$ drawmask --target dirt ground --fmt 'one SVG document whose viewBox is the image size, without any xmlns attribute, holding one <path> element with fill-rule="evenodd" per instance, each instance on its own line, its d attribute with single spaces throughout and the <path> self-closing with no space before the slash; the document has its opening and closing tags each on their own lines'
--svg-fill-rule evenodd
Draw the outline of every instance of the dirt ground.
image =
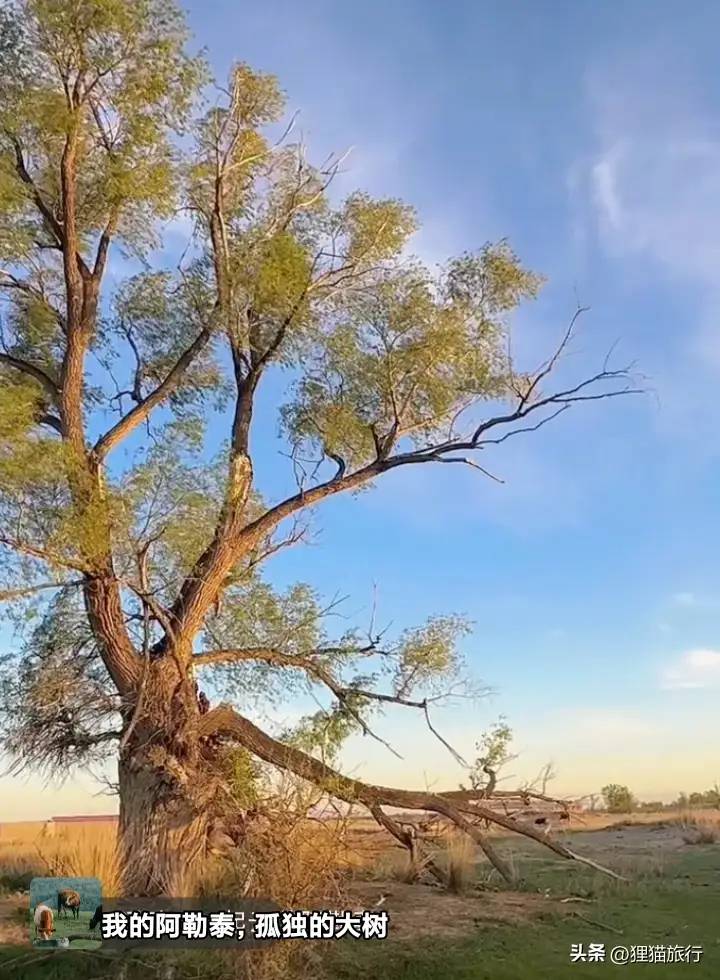
<svg viewBox="0 0 720 980">
<path fill-rule="evenodd" d="M 496 846 L 515 860 L 520 876 L 534 877 L 538 870 L 551 870 L 553 887 L 515 891 L 481 887 L 469 889 L 464 895 L 453 895 L 427 884 L 407 884 L 379 868 L 369 879 L 361 874 L 347 886 L 349 903 L 354 908 L 383 908 L 390 913 L 392 937 L 401 940 L 419 936 L 437 935 L 460 937 L 473 931 L 479 925 L 495 922 L 512 926 L 527 923 L 549 914 L 571 915 L 579 907 L 561 900 L 573 896 L 573 880 L 583 868 L 573 862 L 565 862 L 534 842 L 512 836 L 496 840 Z M 680 823 L 618 824 L 594 830 L 571 831 L 560 836 L 573 849 L 632 879 L 644 875 L 662 875 L 681 853 L 688 851 L 687 828 Z M 28 893 L 16 892 L 0 897 L 0 945 L 25 944 L 28 940 L 27 923 Z M 478 860 L 478 872 L 482 871 L 483 860 Z"/>
<path fill-rule="evenodd" d="M 395 881 L 379 882 L 354 882 L 349 891 L 351 901 L 358 908 L 372 908 L 385 895 L 382 907 L 389 912 L 392 939 L 401 941 L 418 936 L 460 937 L 472 931 L 477 925 L 494 922 L 511 925 L 527 922 L 550 910 L 562 911 L 563 906 L 541 895 L 515 892 L 478 892 L 460 896 L 443 893 L 436 888 L 425 885 L 407 884 Z"/>
<path fill-rule="evenodd" d="M 432 935 L 460 937 L 487 923 L 518 925 L 551 914 L 569 916 L 577 914 L 583 900 L 573 895 L 573 876 L 583 869 L 575 863 L 556 858 L 539 845 L 515 839 L 503 841 L 502 848 L 518 855 L 520 874 L 540 866 L 552 866 L 556 872 L 552 894 L 541 891 L 472 890 L 462 895 L 451 895 L 426 884 L 407 884 L 396 880 L 377 878 L 371 881 L 354 881 L 349 889 L 350 899 L 356 908 L 372 908 L 377 905 L 387 910 L 390 917 L 392 939 L 401 940 Z M 686 829 L 679 825 L 619 825 L 603 829 L 558 834 L 575 852 L 593 859 L 631 879 L 646 875 L 661 875 L 679 854 L 687 852 Z"/>
<path fill-rule="evenodd" d="M 601 854 L 607 856 L 615 852 L 637 854 L 651 852 L 673 850 L 687 846 L 683 837 L 685 829 L 677 825 L 648 825 L 644 826 L 619 824 L 605 829 L 574 833 L 571 835 L 575 848 L 599 859 Z"/>
</svg>

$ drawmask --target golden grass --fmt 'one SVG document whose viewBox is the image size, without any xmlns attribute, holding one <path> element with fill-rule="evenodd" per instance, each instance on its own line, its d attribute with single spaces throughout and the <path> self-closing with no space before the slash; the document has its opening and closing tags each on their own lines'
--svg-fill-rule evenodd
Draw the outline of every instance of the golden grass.
<svg viewBox="0 0 720 980">
<path fill-rule="evenodd" d="M 0 829 L 0 886 L 7 890 L 27 888 L 32 877 L 40 876 L 95 877 L 102 881 L 104 895 L 118 894 L 119 870 L 116 847 L 116 832 L 114 827 L 95 823 L 81 823 L 66 826 L 52 834 L 47 833 L 43 822 L 4 824 Z"/>
<path fill-rule="evenodd" d="M 96 877 L 102 881 L 104 894 L 110 895 L 119 888 L 115 826 L 90 822 L 67 825 L 48 835 L 44 821 L 0 824 L 0 890 L 27 889 L 31 877 L 54 875 Z M 288 830 L 287 850 L 292 849 L 298 874 L 314 881 L 323 876 L 332 859 L 340 872 L 355 871 L 365 875 L 409 881 L 416 870 L 411 867 L 406 852 L 395 847 L 390 837 L 371 818 L 346 821 L 293 821 Z M 629 815 L 586 812 L 573 818 L 570 829 L 577 831 L 595 831 L 618 826 L 663 824 L 683 828 L 689 843 L 714 843 L 720 841 L 720 810 L 707 808 L 678 811 L 638 812 Z M 451 879 L 459 890 L 476 862 L 475 849 L 463 835 L 448 832 L 445 847 L 441 849 Z M 290 871 L 281 888 L 287 898 L 302 891 L 300 879 Z M 217 871 L 210 861 L 204 872 L 208 888 Z M 278 844 L 277 860 L 286 863 L 287 858 Z"/>
<path fill-rule="evenodd" d="M 444 863 L 447 876 L 448 888 L 451 892 L 458 894 L 465 892 L 476 879 L 477 848 L 467 835 L 458 831 L 453 831 L 448 835 L 444 852 Z"/>
<path fill-rule="evenodd" d="M 673 825 L 684 824 L 689 821 L 712 825 L 720 827 L 720 810 L 712 808 L 686 808 L 657 811 L 638 811 L 628 814 L 586 813 L 574 818 L 571 822 L 571 830 L 600 830 L 620 825 L 649 825 L 664 824 Z"/>
</svg>

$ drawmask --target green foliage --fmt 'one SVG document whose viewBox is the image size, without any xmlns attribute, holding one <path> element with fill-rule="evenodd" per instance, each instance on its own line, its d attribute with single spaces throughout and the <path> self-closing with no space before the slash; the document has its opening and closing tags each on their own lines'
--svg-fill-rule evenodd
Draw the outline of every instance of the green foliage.
<svg viewBox="0 0 720 980">
<path fill-rule="evenodd" d="M 418 444 L 428 443 L 434 436 L 443 437 L 455 415 L 480 400 L 500 397 L 507 389 L 509 367 L 503 343 L 503 316 L 520 298 L 534 296 L 538 280 L 524 271 L 506 245 L 452 262 L 439 282 L 420 264 L 405 264 L 376 278 L 372 289 L 349 298 L 331 328 L 316 332 L 304 376 L 295 386 L 295 396 L 283 409 L 283 426 L 291 439 L 304 446 L 318 447 L 355 465 L 370 461 L 375 451 L 375 437 L 396 440 L 406 436 Z"/>
<path fill-rule="evenodd" d="M 28 767 L 40 770 L 53 779 L 63 778 L 69 768 L 107 760 L 105 733 L 119 726 L 118 699 L 111 689 L 108 676 L 91 632 L 77 588 L 68 587 L 59 592 L 30 632 L 26 644 L 17 654 L 6 655 L 0 662 L 0 716 L 3 720 L 3 743 L 5 748 L 19 763 L 18 768 Z"/>
<path fill-rule="evenodd" d="M 36 430 L 36 417 L 43 407 L 43 396 L 38 386 L 18 382 L 17 376 L 7 377 L 0 371 L 0 422 L 0 525 L 17 540 L 37 548 L 46 548 L 69 557 L 78 555 L 74 531 L 66 534 L 62 531 L 73 521 L 74 513 L 68 492 L 66 474 L 70 468 L 71 452 L 59 441 Z"/>
<path fill-rule="evenodd" d="M 472 630 L 470 624 L 462 616 L 438 616 L 432 618 L 423 626 L 402 632 L 396 651 L 395 690 L 405 698 L 417 688 L 434 689 L 438 682 L 444 684 L 457 675 L 461 666 L 457 648 L 458 641 Z"/>
<path fill-rule="evenodd" d="M 132 344 L 138 367 L 133 378 L 133 394 L 136 399 L 143 397 L 163 380 L 184 352 L 189 348 L 209 318 L 212 299 L 202 268 L 196 263 L 179 282 L 167 271 L 147 271 L 127 280 L 114 296 L 114 316 L 107 328 L 116 338 L 124 338 Z M 213 345 L 207 345 L 192 361 L 171 397 L 176 414 L 196 413 L 208 403 L 217 408 L 223 407 L 230 388 L 220 369 Z"/>
<path fill-rule="evenodd" d="M 416 218 L 413 210 L 399 201 L 390 199 L 375 201 L 366 194 L 356 192 L 348 198 L 338 219 L 339 230 L 347 237 L 347 243 L 344 256 L 346 260 L 370 264 L 397 256 L 405 245 L 409 237 L 416 229 Z"/>
<path fill-rule="evenodd" d="M 249 752 L 241 747 L 234 747 L 227 751 L 223 758 L 223 767 L 229 789 L 232 795 L 234 805 L 241 810 L 246 810 L 254 806 L 258 803 L 260 795 L 259 788 L 262 775 L 257 762 Z"/>
<path fill-rule="evenodd" d="M 642 811 L 653 812 L 660 812 L 665 809 L 665 804 L 661 801 L 656 800 L 652 801 L 644 801 L 637 804 L 637 809 Z"/>
<path fill-rule="evenodd" d="M 613 813 L 631 813 L 636 807 L 636 800 L 629 788 L 619 784 L 610 784 L 602 788 L 602 795 L 608 812 Z"/>
<path fill-rule="evenodd" d="M 156 217 L 171 215 L 178 183 L 168 131 L 185 126 L 198 84 L 204 76 L 203 64 L 183 51 L 187 36 L 183 18 L 172 0 L 139 0 L 130 4 L 117 0 L 89 0 L 80 4 L 59 0 L 25 0 L 7 8 L 3 19 L 13 21 L 17 44 L 13 51 L 5 51 L 2 60 L 0 127 L 8 139 L 18 139 L 35 163 L 37 175 L 52 193 L 56 192 L 59 162 L 67 134 L 77 133 L 79 186 L 78 212 L 84 234 L 100 231 L 111 218 L 117 222 L 118 232 L 128 244 L 139 246 L 150 241 L 148 234 Z M 14 221 L 15 232 L 38 221 L 29 206 Z M 18 178 L 13 177 L 10 190 L 0 191 L 0 196 L 18 192 Z"/>
<path fill-rule="evenodd" d="M 113 530 L 118 553 L 131 563 L 138 542 L 152 542 L 147 551 L 148 575 L 164 601 L 169 601 L 205 547 L 208 528 L 216 522 L 221 507 L 227 463 L 225 452 L 208 462 L 203 455 L 203 431 L 195 419 L 180 419 L 169 423 L 160 430 L 150 449 L 124 475 L 117 488 L 118 512 Z"/>
<path fill-rule="evenodd" d="M 248 293 L 252 308 L 256 315 L 277 318 L 287 317 L 301 300 L 310 278 L 310 259 L 305 249 L 293 236 L 285 232 L 281 232 L 270 239 L 260 254 L 257 268 L 252 281 L 247 284 Z"/>
<path fill-rule="evenodd" d="M 720 786 L 717 785 L 705 791 L 694 791 L 689 794 L 681 793 L 673 805 L 682 809 L 692 807 L 707 807 L 720 808 Z"/>
<path fill-rule="evenodd" d="M 510 752 L 510 748 L 513 738 L 512 730 L 503 717 L 493 723 L 487 731 L 482 734 L 476 745 L 477 756 L 473 762 L 469 775 L 470 787 L 475 790 L 481 790 L 487 786 L 491 778 L 513 757 Z"/>
<path fill-rule="evenodd" d="M 137 651 L 162 639 L 167 618 L 214 541 L 230 530 L 235 540 L 269 510 L 252 482 L 252 402 L 263 372 L 274 365 L 290 370 L 291 382 L 277 416 L 291 456 L 319 481 L 325 456 L 343 471 L 448 437 L 465 411 L 508 394 L 511 380 L 505 340 L 508 317 L 519 303 L 535 296 L 540 283 L 504 242 L 455 258 L 438 275 L 410 256 L 417 217 L 403 202 L 353 192 L 340 202 L 329 190 L 339 161 L 311 164 L 303 147 L 279 134 L 286 101 L 276 78 L 238 63 L 225 89 L 202 89 L 209 78 L 203 61 L 188 53 L 186 22 L 173 0 L 18 0 L 0 8 L 0 292 L 2 320 L 0 379 L 0 525 L 12 540 L 0 554 L 0 573 L 10 587 L 41 585 L 49 572 L 63 582 L 87 570 L 115 575 L 127 632 Z M 331 636 L 319 596 L 304 583 L 274 590 L 260 574 L 262 562 L 280 547 L 272 519 L 223 574 L 221 599 L 204 620 L 204 647 L 263 651 L 214 668 L 215 689 L 245 703 L 332 692 L 332 706 L 306 718 L 290 738 L 332 759 L 348 734 L 363 728 L 378 703 L 367 696 L 385 679 L 389 696 L 401 700 L 441 695 L 459 679 L 459 645 L 470 629 L 460 616 L 439 616 L 394 637 Z M 82 393 L 70 412 L 59 390 L 69 374 L 68 335 L 80 330 L 84 356 Z M 173 234 L 193 233 L 180 262 L 167 270 L 152 252 L 173 217 Z M 18 600 L 16 620 L 61 628 L 58 610 L 36 598 Z M 118 246 L 144 260 L 141 272 L 121 283 L 106 276 L 106 245 L 112 262 Z M 25 717 L 35 719 L 40 672 L 25 672 Z M 67 283 L 79 274 L 85 293 L 79 316 Z M 68 258 L 59 245 L 73 225 L 77 254 Z M 129 433 L 121 438 L 114 427 L 122 419 Z M 228 441 L 216 446 L 220 424 Z"/>
<path fill-rule="evenodd" d="M 282 741 L 311 755 L 316 756 L 329 765 L 335 763 L 344 744 L 350 735 L 360 731 L 360 724 L 348 711 L 345 706 L 336 705 L 329 710 L 321 710 L 302 718 L 295 727 L 282 734 Z M 326 785 L 325 790 L 331 792 L 331 787 Z"/>
</svg>

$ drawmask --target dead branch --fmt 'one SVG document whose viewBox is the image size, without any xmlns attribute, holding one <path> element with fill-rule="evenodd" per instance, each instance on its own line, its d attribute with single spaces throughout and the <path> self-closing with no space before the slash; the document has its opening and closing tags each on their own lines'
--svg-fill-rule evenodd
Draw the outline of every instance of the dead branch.
<svg viewBox="0 0 720 980">
<path fill-rule="evenodd" d="M 610 932 L 620 936 L 624 935 L 623 931 L 606 923 L 600 922 L 585 916 L 575 910 L 574 917 L 578 918 L 590 925 Z"/>
<path fill-rule="evenodd" d="M 562 843 L 487 806 L 472 801 L 477 794 L 471 790 L 436 793 L 379 786 L 344 776 L 321 761 L 292 746 L 274 739 L 228 705 L 220 705 L 203 716 L 200 723 L 200 735 L 224 735 L 237 741 L 255 755 L 272 765 L 314 783 L 330 795 L 349 803 L 360 803 L 369 808 L 373 806 L 387 806 L 442 814 L 476 841 L 492 861 L 492 851 L 485 838 L 468 817 L 481 818 L 541 843 L 564 858 L 578 861 L 619 880 L 626 880 L 621 875 L 573 851 Z M 505 865 L 504 878 L 513 879 L 512 871 Z M 495 855 L 494 865 L 500 869 L 504 863 Z"/>
<path fill-rule="evenodd" d="M 405 829 L 382 810 L 378 804 L 369 808 L 372 815 L 378 823 L 383 827 L 408 850 L 411 865 L 415 866 L 421 864 L 444 886 L 446 885 L 446 876 L 437 864 L 430 858 L 420 852 L 414 829 Z"/>
</svg>

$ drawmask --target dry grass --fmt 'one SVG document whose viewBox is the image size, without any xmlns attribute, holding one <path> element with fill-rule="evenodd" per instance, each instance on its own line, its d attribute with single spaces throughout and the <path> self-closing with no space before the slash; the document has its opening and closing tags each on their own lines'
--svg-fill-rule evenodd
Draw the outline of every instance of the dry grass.
<svg viewBox="0 0 720 980">
<path fill-rule="evenodd" d="M 687 818 L 678 823 L 683 829 L 683 841 L 689 845 L 706 845 L 720 842 L 720 811 L 716 820 L 713 820 L 709 813 Z"/>
<path fill-rule="evenodd" d="M 96 877 L 101 880 L 105 895 L 117 894 L 119 886 L 119 869 L 116 850 L 116 834 L 114 828 L 92 823 L 70 825 L 49 836 L 44 830 L 44 823 L 7 824 L 0 828 L 0 888 L 7 890 L 26 889 L 34 876 Z"/>
<path fill-rule="evenodd" d="M 447 877 L 447 886 L 449 891 L 455 894 L 463 894 L 477 879 L 477 849 L 473 843 L 466 834 L 455 831 L 448 835 L 444 855 L 444 867 Z"/>
<path fill-rule="evenodd" d="M 615 814 L 593 813 L 582 815 L 582 820 L 577 819 L 572 822 L 572 830 L 598 830 L 616 827 L 658 825 L 664 825 L 671 826 L 700 823 L 714 826 L 720 829 L 720 810 L 712 808 L 687 808 L 670 810 L 639 812 L 635 812 L 631 814 Z"/>
</svg>

